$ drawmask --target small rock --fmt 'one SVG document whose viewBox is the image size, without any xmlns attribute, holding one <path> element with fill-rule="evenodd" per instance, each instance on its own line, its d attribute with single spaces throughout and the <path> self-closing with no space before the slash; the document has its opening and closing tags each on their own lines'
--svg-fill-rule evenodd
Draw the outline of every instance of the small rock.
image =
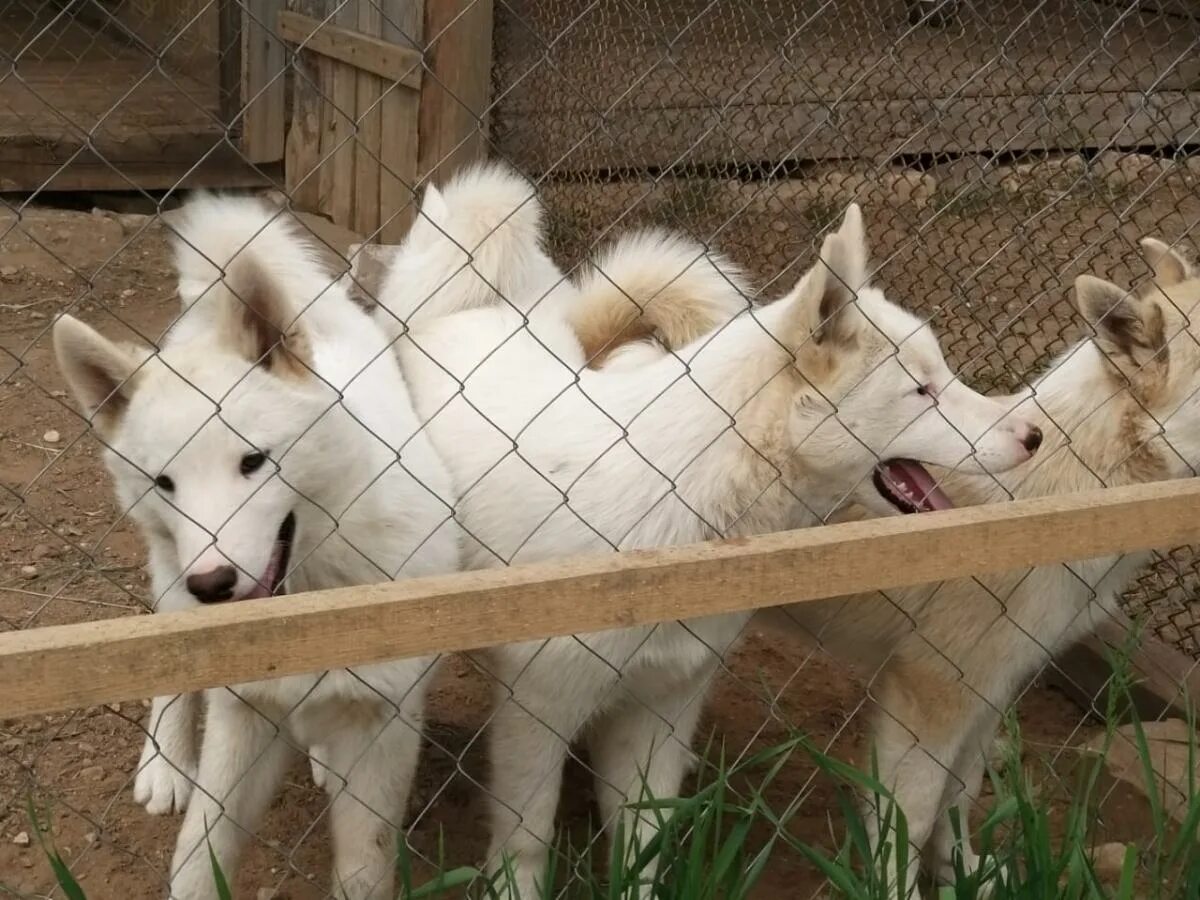
<svg viewBox="0 0 1200 900">
<path fill-rule="evenodd" d="M 89 844 L 94 844 L 98 838 L 97 834 L 93 831 L 88 831 L 84 836 L 84 840 Z"/>
<path fill-rule="evenodd" d="M 55 233 L 54 239 L 58 242 L 65 242 L 71 239 L 71 232 L 67 229 L 61 229 Z"/>
<path fill-rule="evenodd" d="M 33 565 L 26 565 L 21 567 L 21 573 L 25 578 L 32 579 L 37 577 L 38 573 L 37 567 Z"/>
<path fill-rule="evenodd" d="M 46 314 L 36 310 L 31 310 L 28 314 L 28 318 L 36 320 L 42 320 L 46 318 Z"/>
<path fill-rule="evenodd" d="M 1123 870 L 1127 847 L 1125 843 L 1115 842 L 1104 844 L 1095 848 L 1092 855 L 1093 863 L 1096 873 L 1102 880 L 1111 881 L 1119 879 Z"/>
<path fill-rule="evenodd" d="M 131 288 L 121 290 L 120 296 L 124 298 L 128 298 L 133 296 L 136 294 L 136 290 Z"/>
<path fill-rule="evenodd" d="M 58 390 L 49 392 L 51 397 L 57 399 L 66 399 L 68 395 L 66 391 Z"/>
<path fill-rule="evenodd" d="M 19 272 L 19 268 L 17 266 L 9 265 L 0 266 L 0 276 L 9 277 L 14 276 Z"/>
<path fill-rule="evenodd" d="M 43 434 L 42 438 L 45 443 L 56 443 L 60 441 L 61 437 L 60 433 L 56 430 L 50 429 Z"/>
<path fill-rule="evenodd" d="M 76 745 L 80 753 L 91 755 L 95 754 L 95 748 L 92 744 L 81 741 Z"/>
<path fill-rule="evenodd" d="M 272 900 L 277 896 L 275 891 L 273 888 L 265 887 L 259 887 L 256 893 L 256 900 Z"/>
<path fill-rule="evenodd" d="M 83 778 L 95 781 L 101 780 L 104 776 L 105 772 L 102 766 L 94 765 L 80 769 L 78 775 Z"/>
<path fill-rule="evenodd" d="M 49 556 L 57 555 L 55 549 L 49 545 L 44 543 L 38 543 L 33 549 L 31 553 L 32 559 L 36 561 Z"/>
<path fill-rule="evenodd" d="M 12 843 L 17 846 L 22 847 L 30 847 L 31 841 L 29 834 L 25 831 L 21 831 L 13 838 Z"/>
</svg>

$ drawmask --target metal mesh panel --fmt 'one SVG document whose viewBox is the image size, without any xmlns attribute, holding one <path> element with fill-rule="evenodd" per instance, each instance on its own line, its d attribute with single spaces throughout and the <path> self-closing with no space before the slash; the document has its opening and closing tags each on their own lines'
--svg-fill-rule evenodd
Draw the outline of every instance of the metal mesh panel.
<svg viewBox="0 0 1200 900">
<path fill-rule="evenodd" d="M 992 441 L 1005 463 L 949 473 L 947 490 L 975 503 L 1193 474 L 1194 316 L 1171 284 L 1156 292 L 1139 239 L 1156 236 L 1191 258 L 1200 206 L 1195 158 L 1200 11 L 1183 0 L 1144 2 L 748 2 L 495 2 L 490 99 L 476 110 L 443 49 L 483 3 L 327 2 L 20 1 L 0 11 L 0 633 L 101 620 L 256 594 L 283 558 L 288 592 L 808 526 L 850 514 L 896 446 L 943 452 L 914 442 L 921 417 L 978 463 Z M 21 897 L 62 893 L 41 844 L 54 845 L 89 897 L 209 894 L 206 841 L 225 864 L 237 897 L 380 897 L 398 852 L 416 884 L 449 866 L 498 865 L 499 850 L 555 859 L 564 896 L 606 873 L 603 857 L 634 774 L 672 796 L 803 731 L 811 748 L 867 766 L 874 737 L 889 784 L 909 801 L 926 847 L 945 840 L 944 812 L 995 749 L 992 734 L 1011 703 L 1022 725 L 1024 766 L 1058 833 L 1106 709 L 1046 685 L 1076 680 L 1060 655 L 1089 625 L 1140 620 L 1169 648 L 1182 681 L 1200 656 L 1194 551 L 1164 547 L 1154 557 L 1046 567 L 872 598 L 878 621 L 841 609 L 661 625 L 256 685 L 0 721 L 0 889 Z M 524 256 L 489 257 L 487 245 L 530 216 L 544 206 L 543 245 L 569 286 L 632 291 L 603 249 L 642 226 L 675 233 L 699 269 L 727 256 L 746 276 L 725 275 L 722 297 L 747 310 L 674 347 L 662 328 L 632 329 L 649 374 L 587 360 L 576 340 L 585 328 L 518 278 Z M 754 848 L 784 833 L 751 896 L 824 896 L 830 885 L 795 843 L 833 851 L 845 812 L 827 768 L 796 752 L 763 784 L 760 770 L 736 771 L 730 796 L 769 808 L 748 833 Z M 841 307 L 792 328 L 777 316 L 825 248 L 853 202 L 863 207 L 871 282 L 917 317 L 903 335 L 868 320 L 852 345 L 879 353 L 849 384 L 821 380 L 842 366 L 821 343 Z M 525 179 L 481 240 L 465 243 L 428 203 L 410 231 L 440 248 L 399 292 L 406 313 L 392 317 L 384 281 L 398 258 L 374 244 L 414 216 L 413 201 L 475 145 Z M 1084 273 L 1133 289 L 1174 327 L 1165 353 L 1149 318 L 1115 336 L 1081 316 L 1071 284 Z M 1006 474 L 1029 423 L 1002 414 L 970 434 L 950 401 L 951 385 L 995 396 L 1035 388 L 1022 413 L 1046 432 L 1037 457 Z M 1155 840 L 1144 799 L 1126 778 L 1106 775 L 1098 789 L 1098 839 L 1147 846 Z M 63 314 L 143 351 L 82 416 L 63 371 L 73 345 L 84 377 L 104 386 L 114 355 L 63 335 Z M 492 313 L 491 346 L 467 362 L 435 327 L 438 305 L 468 283 Z M 1073 405 L 1035 386 L 1079 340 L 1096 333 L 1115 359 Z M 856 402 L 897 382 L 938 402 L 880 442 Z M 259 217 L 232 248 L 237 205 L 195 227 L 180 208 L 192 187 L 250 188 Z M 275 491 L 291 492 L 302 539 L 274 520 L 239 541 L 267 548 L 253 572 L 230 537 Z M 105 418 L 158 390 L 170 398 L 131 436 Z M 440 92 L 479 120 L 429 153 L 427 134 L 451 118 Z M 403 381 L 421 401 L 409 432 L 363 399 L 397 402 Z M 936 334 L 949 375 L 912 366 L 912 346 Z M 784 389 L 826 412 L 795 433 Z M 539 374 L 508 389 L 490 375 L 515 358 Z M 965 648 L 944 596 L 960 596 L 976 642 Z M 248 580 L 213 586 L 212 546 Z M 220 513 L 209 501 L 256 478 L 263 484 Z M 660 289 L 685 279 L 660 247 Z M 276 34 L 279 13 L 301 14 L 300 38 Z M 404 482 L 405 502 L 379 507 L 388 478 Z M 427 530 L 401 547 L 389 535 L 416 520 Z M 257 444 L 267 424 L 288 435 L 288 448 Z M 735 391 L 755 359 L 783 360 Z M 219 314 L 180 313 L 191 290 Z M 988 783 L 970 809 L 976 824 L 995 799 Z M 351 362 L 326 350 L 370 335 Z M 253 415 L 252 385 L 279 392 Z M 826 259 L 829 298 L 847 271 Z M 847 309 L 874 309 L 859 282 Z M 396 48 L 415 49 L 418 85 Z M 283 59 L 280 71 L 255 70 L 261 55 Z M 1047 458 L 1069 474 L 1039 482 Z M 199 465 L 200 446 L 232 449 Z M 1089 602 L 1116 589 L 1119 610 Z M 110 472 L 137 486 L 115 496 Z M 191 495 L 183 468 L 209 486 Z M 191 850 L 191 876 L 170 878 Z M 188 554 L 179 535 L 206 533 Z M 1074 615 L 1050 623 L 1056 599 Z M 475 423 L 454 440 L 454 415 Z M 432 557 L 453 544 L 454 565 Z"/>
</svg>

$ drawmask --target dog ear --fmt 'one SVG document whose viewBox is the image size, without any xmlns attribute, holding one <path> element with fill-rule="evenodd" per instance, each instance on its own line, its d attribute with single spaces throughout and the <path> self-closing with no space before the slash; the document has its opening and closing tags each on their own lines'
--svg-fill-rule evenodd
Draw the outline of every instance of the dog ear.
<svg viewBox="0 0 1200 900">
<path fill-rule="evenodd" d="M 1076 303 L 1082 315 L 1096 331 L 1096 341 L 1103 352 L 1119 365 L 1123 361 L 1130 361 L 1139 369 L 1157 358 L 1164 358 L 1166 349 L 1166 325 L 1162 307 L 1152 298 L 1140 297 L 1104 280 L 1088 275 L 1079 275 L 1075 281 Z"/>
<path fill-rule="evenodd" d="M 1176 284 L 1194 277 L 1195 273 L 1191 263 L 1175 248 L 1156 238 L 1145 237 L 1140 242 L 1143 258 L 1151 266 L 1157 283 L 1164 287 Z"/>
<path fill-rule="evenodd" d="M 302 310 L 296 309 L 276 276 L 258 259 L 243 253 L 230 262 L 226 269 L 224 280 L 229 295 L 223 305 L 220 332 L 227 344 L 246 359 L 284 377 L 307 378 L 312 374 L 311 348 L 305 332 L 296 319 Z"/>
<path fill-rule="evenodd" d="M 449 215 L 449 209 L 442 194 L 436 186 L 429 184 L 425 189 L 420 208 L 420 215 L 430 223 L 437 226 L 443 226 Z"/>
<path fill-rule="evenodd" d="M 858 204 L 852 203 L 847 207 L 837 233 L 843 243 L 845 270 L 838 273 L 852 290 L 856 291 L 866 285 L 869 254 L 861 208 Z"/>
<path fill-rule="evenodd" d="M 68 315 L 62 315 L 53 327 L 53 344 L 58 365 L 84 415 L 103 431 L 111 431 L 127 408 L 134 386 L 134 377 L 139 364 L 132 355 L 85 324 Z"/>
<path fill-rule="evenodd" d="M 792 323 L 789 343 L 794 350 L 801 351 L 808 347 L 827 347 L 853 344 L 857 334 L 857 321 L 852 306 L 855 294 L 844 274 L 852 268 L 853 262 L 839 233 L 828 234 L 823 242 L 819 260 L 805 274 L 790 296 L 784 300 L 794 306 L 788 313 Z"/>
</svg>

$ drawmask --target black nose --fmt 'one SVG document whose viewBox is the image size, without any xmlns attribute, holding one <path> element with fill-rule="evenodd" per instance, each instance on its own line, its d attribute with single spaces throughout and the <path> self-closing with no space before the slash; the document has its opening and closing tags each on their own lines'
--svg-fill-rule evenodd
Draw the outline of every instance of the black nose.
<svg viewBox="0 0 1200 900">
<path fill-rule="evenodd" d="M 237 582 L 237 572 L 233 566 L 225 565 L 216 568 L 207 572 L 189 575 L 186 580 L 186 585 L 189 592 L 200 601 L 205 603 L 222 601 L 230 599 L 233 594 L 233 589 Z"/>
<path fill-rule="evenodd" d="M 1043 434 L 1040 428 L 1032 425 L 1022 441 L 1023 445 L 1028 452 L 1032 454 L 1040 447 L 1043 441 Z"/>
</svg>

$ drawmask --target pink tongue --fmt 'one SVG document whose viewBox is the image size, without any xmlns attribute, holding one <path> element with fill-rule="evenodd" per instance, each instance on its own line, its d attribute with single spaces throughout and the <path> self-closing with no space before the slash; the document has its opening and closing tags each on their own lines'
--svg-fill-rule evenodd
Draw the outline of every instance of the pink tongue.
<svg viewBox="0 0 1200 900">
<path fill-rule="evenodd" d="M 242 598 L 245 599 L 256 599 L 271 596 L 271 590 L 278 580 L 286 546 L 285 542 L 277 541 L 274 546 L 267 568 L 253 589 Z"/>
<path fill-rule="evenodd" d="M 930 473 L 920 463 L 905 459 L 892 459 L 881 464 L 885 475 L 893 488 L 901 495 L 912 501 L 923 511 L 945 510 L 953 508 L 953 502 L 937 485 Z"/>
</svg>

